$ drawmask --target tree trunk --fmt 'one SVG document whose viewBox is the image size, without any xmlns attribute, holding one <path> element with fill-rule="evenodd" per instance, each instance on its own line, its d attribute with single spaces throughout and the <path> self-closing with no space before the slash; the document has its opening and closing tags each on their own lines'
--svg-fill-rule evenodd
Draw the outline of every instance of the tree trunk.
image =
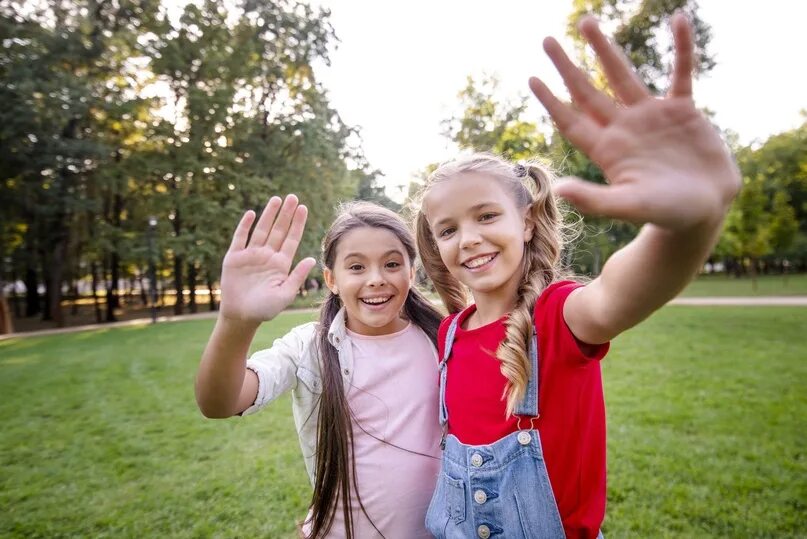
<svg viewBox="0 0 807 539">
<path fill-rule="evenodd" d="M 109 276 L 110 274 L 109 284 L 107 288 L 106 322 L 112 322 L 117 321 L 115 312 L 119 309 L 120 305 L 118 291 L 120 268 L 120 263 L 119 256 L 115 250 L 110 254 Z"/>
<path fill-rule="evenodd" d="M 144 307 L 148 307 L 148 294 L 144 284 L 143 271 L 138 270 L 137 279 L 139 284 L 141 305 Z M 153 288 L 154 283 L 150 283 Z"/>
<path fill-rule="evenodd" d="M 214 294 L 213 281 L 209 272 L 206 272 L 206 283 L 209 293 L 209 309 L 211 312 L 217 310 L 217 305 Z"/>
<path fill-rule="evenodd" d="M 66 238 L 64 233 L 59 233 L 58 235 L 54 233 L 53 241 L 51 251 L 51 255 L 45 258 L 50 258 L 47 270 L 42 272 L 47 276 L 46 284 L 47 312 L 47 317 L 42 319 L 50 319 L 54 321 L 57 327 L 64 327 L 64 316 L 61 308 L 62 292 L 62 279 L 64 271 L 64 263 L 66 252 Z"/>
<path fill-rule="evenodd" d="M 112 261 L 114 254 L 108 258 L 109 264 L 104 270 L 104 280 L 106 291 L 106 307 L 105 322 L 113 322 L 117 321 L 115 314 L 115 310 L 118 304 L 117 299 L 117 293 L 116 289 L 117 285 L 117 274 L 113 272 L 114 265 Z"/>
<path fill-rule="evenodd" d="M 26 290 L 25 294 L 26 302 L 26 307 L 25 316 L 30 317 L 35 316 L 42 311 L 38 289 L 39 283 L 37 273 L 35 269 L 29 266 L 26 270 L 24 282 Z"/>
<path fill-rule="evenodd" d="M 102 314 L 101 309 L 99 304 L 99 300 L 97 291 L 98 287 L 97 262 L 93 261 L 91 264 L 91 285 L 95 316 L 97 324 L 102 322 Z"/>
<path fill-rule="evenodd" d="M 78 289 L 78 282 L 75 278 L 72 282 L 71 291 L 72 296 L 71 313 L 73 316 L 77 315 L 78 311 L 79 294 Z"/>
<path fill-rule="evenodd" d="M 14 332 L 11 314 L 5 294 L 4 294 L 2 286 L 0 286 L 0 334 L 10 334 Z"/>
<path fill-rule="evenodd" d="M 197 313 L 196 293 L 196 289 L 197 271 L 196 264 L 193 262 L 188 264 L 188 276 L 189 298 L 189 309 L 191 313 Z"/>
<path fill-rule="evenodd" d="M 184 257 L 175 254 L 174 265 L 174 278 L 176 297 L 175 295 L 174 314 L 177 315 L 182 315 L 184 312 L 184 297 L 183 292 L 184 288 L 183 275 Z"/>
<path fill-rule="evenodd" d="M 53 320 L 50 309 L 51 309 L 51 295 L 52 291 L 51 284 L 51 272 L 50 259 L 46 252 L 40 252 L 40 260 L 44 289 L 44 297 L 41 320 L 44 321 L 49 321 Z"/>
<path fill-rule="evenodd" d="M 17 287 L 18 277 L 15 271 L 12 275 L 12 281 L 14 284 L 13 290 L 12 301 L 14 311 L 14 315 L 17 319 L 22 318 L 22 312 L 20 304 L 20 299 L 18 289 Z"/>
</svg>

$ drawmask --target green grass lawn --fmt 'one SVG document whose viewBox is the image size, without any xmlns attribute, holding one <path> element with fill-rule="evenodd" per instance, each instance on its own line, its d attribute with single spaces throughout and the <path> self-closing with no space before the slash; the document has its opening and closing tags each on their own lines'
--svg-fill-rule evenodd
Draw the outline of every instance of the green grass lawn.
<svg viewBox="0 0 807 539">
<path fill-rule="evenodd" d="M 807 295 L 807 274 L 794 274 L 785 276 L 779 275 L 766 275 L 758 277 L 755 284 L 751 278 L 746 277 L 742 278 L 730 277 L 723 275 L 704 275 L 699 277 L 686 288 L 681 295 L 690 297 L 707 296 L 782 296 Z"/>
<path fill-rule="evenodd" d="M 0 463 L 0 537 L 293 537 L 295 522 L 303 518 L 310 493 L 286 398 L 257 416 L 223 421 L 204 420 L 196 409 L 192 387 L 197 361 L 213 323 L 205 320 L 89 332 L 0 342 Z M 639 328 L 617 340 L 604 364 L 609 426 L 609 502 L 604 531 L 608 537 L 789 537 L 803 535 L 807 514 L 807 463 L 805 457 L 807 399 L 804 343 L 807 309 L 667 307 Z M 275 337 L 313 314 L 286 314 L 262 329 L 253 348 L 267 346 Z"/>
</svg>

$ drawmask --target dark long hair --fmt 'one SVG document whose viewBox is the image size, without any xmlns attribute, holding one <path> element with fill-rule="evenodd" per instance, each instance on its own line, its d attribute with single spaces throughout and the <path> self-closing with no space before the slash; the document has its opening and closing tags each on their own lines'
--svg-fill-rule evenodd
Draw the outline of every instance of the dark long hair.
<svg viewBox="0 0 807 539">
<path fill-rule="evenodd" d="M 344 389 L 337 350 L 328 340 L 328 331 L 342 304 L 340 297 L 329 292 L 320 311 L 317 340 L 323 386 L 322 396 L 320 401 L 316 453 L 315 481 L 313 495 L 310 539 L 322 537 L 328 533 L 333 523 L 339 501 L 343 501 L 344 520 L 348 539 L 354 538 L 350 492 L 353 487 L 362 511 L 366 514 L 357 485 L 350 409 Z M 341 206 L 339 214 L 322 241 L 322 265 L 327 268 L 334 268 L 339 241 L 347 232 L 362 227 L 387 229 L 402 242 L 412 266 L 416 259 L 415 240 L 403 219 L 390 210 L 369 202 L 355 202 Z M 404 315 L 414 324 L 421 328 L 435 344 L 441 315 L 417 289 L 412 287 L 409 291 L 403 307 Z"/>
</svg>

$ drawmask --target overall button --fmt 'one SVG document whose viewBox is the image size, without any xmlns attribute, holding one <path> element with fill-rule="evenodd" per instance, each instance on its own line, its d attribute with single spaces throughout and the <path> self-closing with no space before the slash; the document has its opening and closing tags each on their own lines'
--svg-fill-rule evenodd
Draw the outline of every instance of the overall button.
<svg viewBox="0 0 807 539">
<path fill-rule="evenodd" d="M 479 467 L 483 464 L 483 460 L 482 456 L 478 453 L 474 453 L 471 458 L 471 464 L 475 467 Z"/>
<path fill-rule="evenodd" d="M 476 503 L 481 504 L 479 505 L 484 504 L 487 500 L 487 496 L 485 492 L 483 490 L 479 489 L 474 492 L 474 499 Z"/>
<path fill-rule="evenodd" d="M 528 445 L 531 441 L 531 436 L 529 432 L 525 431 L 521 431 L 517 436 L 517 438 L 518 442 L 522 445 Z"/>
<path fill-rule="evenodd" d="M 478 537 L 481 539 L 488 539 L 490 536 L 490 531 L 489 527 L 483 524 L 478 527 L 477 530 Z"/>
</svg>

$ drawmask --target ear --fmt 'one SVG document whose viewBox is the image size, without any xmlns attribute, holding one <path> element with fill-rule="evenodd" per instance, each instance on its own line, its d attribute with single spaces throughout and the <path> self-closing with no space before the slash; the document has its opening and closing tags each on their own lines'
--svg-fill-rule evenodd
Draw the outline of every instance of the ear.
<svg viewBox="0 0 807 539">
<path fill-rule="evenodd" d="M 410 277 L 409 281 L 410 287 L 411 287 L 415 286 L 416 272 L 415 266 L 411 266 L 410 269 Z"/>
<path fill-rule="evenodd" d="M 328 268 L 323 268 L 323 274 L 324 280 L 326 285 L 329 289 L 334 295 L 338 295 L 338 288 L 335 282 L 334 276 L 332 271 Z"/>
<path fill-rule="evenodd" d="M 534 222 L 532 218 L 532 206 L 528 206 L 525 210 L 523 217 L 524 217 L 524 243 L 530 242 L 533 237 L 535 227 Z"/>
</svg>

